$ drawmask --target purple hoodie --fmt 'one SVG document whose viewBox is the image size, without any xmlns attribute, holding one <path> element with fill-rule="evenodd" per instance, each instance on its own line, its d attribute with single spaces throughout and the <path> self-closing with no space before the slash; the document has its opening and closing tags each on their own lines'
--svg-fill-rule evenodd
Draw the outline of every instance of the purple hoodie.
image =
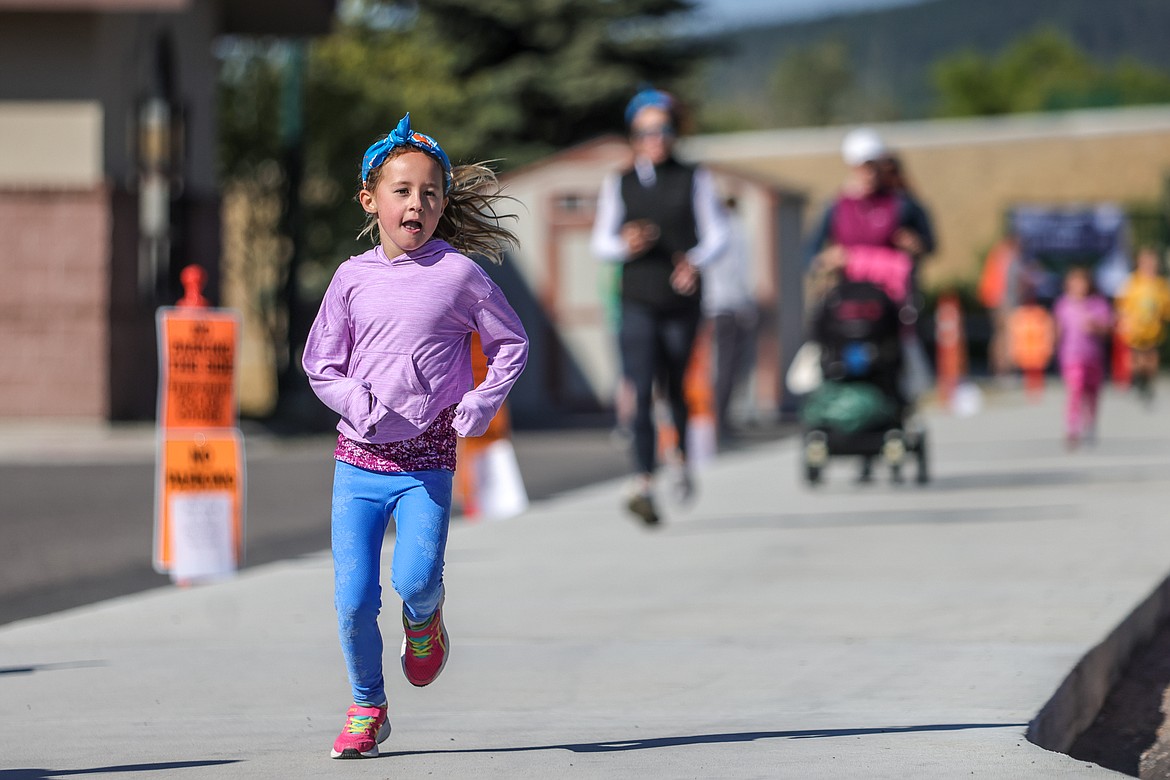
<svg viewBox="0 0 1170 780">
<path fill-rule="evenodd" d="M 381 246 L 347 260 L 336 271 L 308 336 L 302 363 L 315 394 L 342 417 L 336 429 L 349 438 L 370 443 L 385 443 L 413 438 L 423 432 L 445 408 L 458 403 L 453 426 L 460 436 L 482 436 L 526 364 L 528 345 L 523 327 L 501 291 L 478 265 L 441 239 L 432 239 L 415 251 L 388 258 Z M 478 331 L 489 366 L 485 380 L 472 390 L 471 332 Z"/>
</svg>

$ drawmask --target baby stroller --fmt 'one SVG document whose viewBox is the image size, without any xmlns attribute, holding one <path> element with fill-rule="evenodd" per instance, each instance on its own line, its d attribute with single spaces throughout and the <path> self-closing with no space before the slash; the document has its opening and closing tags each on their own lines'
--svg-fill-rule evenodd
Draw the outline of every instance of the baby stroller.
<svg viewBox="0 0 1170 780">
<path fill-rule="evenodd" d="M 903 464 L 912 458 L 916 461 L 916 478 L 919 485 L 928 481 L 926 434 L 919 426 L 907 424 L 912 405 L 901 389 L 903 361 L 903 323 L 899 307 L 880 285 L 868 281 L 842 281 L 829 290 L 813 321 L 811 337 L 820 345 L 821 385 L 806 396 L 801 409 L 804 475 L 810 484 L 819 484 L 830 457 L 842 455 L 861 456 L 863 481 L 869 479 L 874 458 L 880 457 L 890 470 L 891 480 L 901 482 Z"/>
</svg>

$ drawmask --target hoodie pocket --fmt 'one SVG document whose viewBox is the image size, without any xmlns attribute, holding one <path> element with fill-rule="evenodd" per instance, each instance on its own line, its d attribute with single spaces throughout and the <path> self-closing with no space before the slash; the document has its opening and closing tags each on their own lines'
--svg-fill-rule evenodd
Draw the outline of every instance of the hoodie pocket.
<svg viewBox="0 0 1170 780">
<path fill-rule="evenodd" d="M 396 415 L 416 424 L 423 419 L 428 397 L 416 363 L 410 354 L 363 351 L 357 353 L 351 367 L 351 376 L 369 382 L 371 393 L 377 401 Z M 375 411 L 375 418 L 380 414 Z"/>
</svg>

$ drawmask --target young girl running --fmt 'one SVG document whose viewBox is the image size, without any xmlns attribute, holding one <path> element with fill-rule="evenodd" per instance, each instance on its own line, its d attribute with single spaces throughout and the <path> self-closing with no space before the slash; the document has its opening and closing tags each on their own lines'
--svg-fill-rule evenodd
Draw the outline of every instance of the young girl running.
<svg viewBox="0 0 1170 780">
<path fill-rule="evenodd" d="M 376 243 L 372 249 L 341 264 L 331 281 L 305 346 L 303 365 L 315 394 L 340 416 L 332 505 L 332 546 L 339 634 L 353 696 L 345 725 L 330 751 L 333 758 L 375 757 L 390 731 L 382 666 L 383 643 L 379 629 L 381 548 L 391 515 L 396 521 L 391 583 L 403 601 L 402 669 L 409 683 L 422 687 L 436 680 L 447 660 L 449 647 L 442 616 L 444 558 L 450 514 L 457 437 L 482 435 L 527 361 L 527 337 L 515 313 L 487 274 L 463 253 L 479 253 L 499 263 L 502 244 L 515 240 L 491 207 L 501 196 L 494 174 L 484 165 L 453 166 L 434 138 L 412 130 L 408 113 L 390 134 L 369 146 L 362 161 L 359 201 L 368 218 L 364 231 Z M 477 331 L 489 363 L 486 379 L 473 389 L 470 349 L 472 333 Z"/>
<path fill-rule="evenodd" d="M 1067 393 L 1066 410 L 1066 444 L 1069 449 L 1076 449 L 1085 438 L 1095 439 L 1097 410 L 1100 390 L 1105 377 L 1105 341 L 1112 328 L 1112 312 L 1107 300 L 1094 292 L 1090 272 L 1085 267 L 1074 267 L 1067 272 L 1064 284 L 1064 294 L 1055 302 L 1053 315 L 1057 326 L 1060 369 Z"/>
</svg>

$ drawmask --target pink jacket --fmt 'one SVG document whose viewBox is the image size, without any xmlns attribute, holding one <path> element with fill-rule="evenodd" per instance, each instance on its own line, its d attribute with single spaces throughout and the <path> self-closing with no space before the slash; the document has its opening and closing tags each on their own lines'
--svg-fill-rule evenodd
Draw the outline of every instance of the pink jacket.
<svg viewBox="0 0 1170 780">
<path fill-rule="evenodd" d="M 1053 312 L 1059 335 L 1058 356 L 1061 365 L 1086 364 L 1101 368 L 1105 367 L 1105 348 L 1106 334 L 1095 331 L 1111 327 L 1113 323 L 1112 310 L 1107 300 L 1100 295 L 1091 294 L 1079 300 L 1063 295 L 1054 304 Z"/>
<path fill-rule="evenodd" d="M 380 246 L 344 262 L 335 273 L 310 331 L 302 363 L 315 394 L 342 417 L 336 429 L 349 438 L 370 443 L 384 443 L 412 438 L 423 432 L 443 409 L 458 403 L 454 423 L 457 433 L 465 437 L 482 435 L 526 364 L 528 341 L 521 323 L 500 290 L 477 264 L 440 239 L 433 239 L 417 250 L 389 259 Z M 473 389 L 470 349 L 472 331 L 478 331 L 490 366 L 485 381 Z"/>
</svg>

